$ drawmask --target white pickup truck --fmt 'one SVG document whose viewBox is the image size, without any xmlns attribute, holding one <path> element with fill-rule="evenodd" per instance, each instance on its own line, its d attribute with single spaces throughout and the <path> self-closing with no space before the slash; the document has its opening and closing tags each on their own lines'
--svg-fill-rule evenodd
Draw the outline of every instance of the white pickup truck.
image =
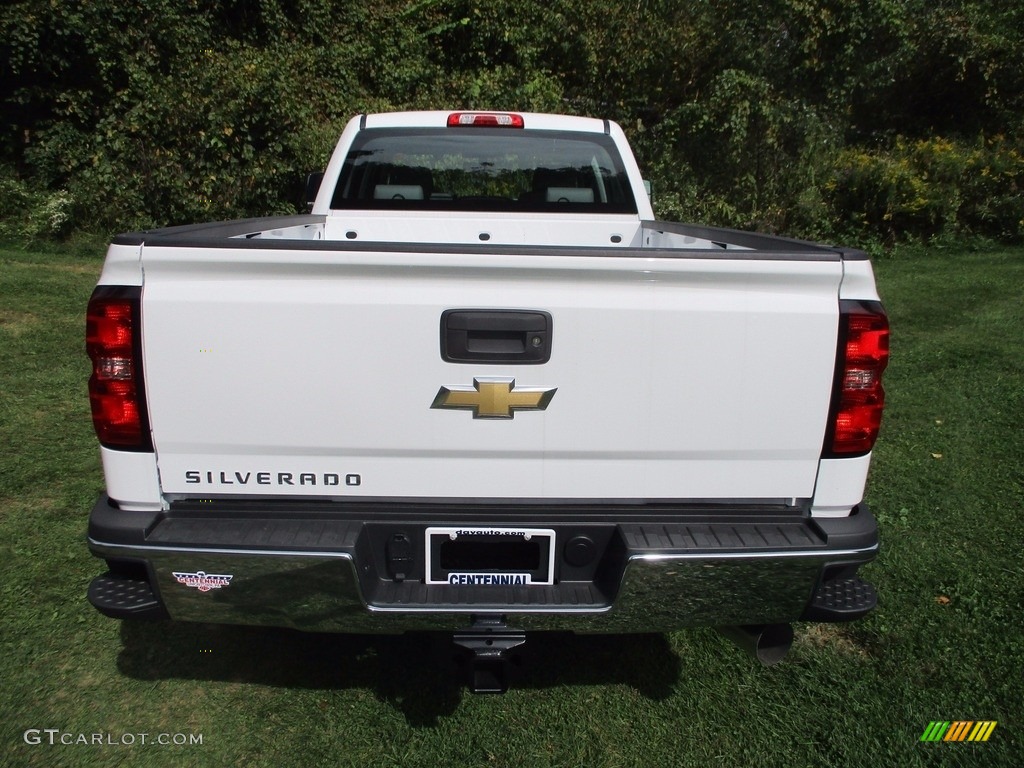
<svg viewBox="0 0 1024 768">
<path fill-rule="evenodd" d="M 88 309 L 87 348 L 93 364 L 90 397 L 107 486 L 89 519 L 88 547 L 109 569 L 90 584 L 89 601 L 107 616 L 277 626 L 336 632 L 446 631 L 471 654 L 474 690 L 502 689 L 501 664 L 533 631 L 643 632 L 719 626 L 767 663 L 781 659 L 792 638 L 791 621 L 850 621 L 873 609 L 876 593 L 856 572 L 878 552 L 877 526 L 862 497 L 884 400 L 881 379 L 888 357 L 888 326 L 864 252 L 755 234 L 656 221 L 645 184 L 620 126 L 597 119 L 537 114 L 424 112 L 358 116 L 344 130 L 307 215 L 176 227 L 121 235 L 114 240 Z"/>
</svg>

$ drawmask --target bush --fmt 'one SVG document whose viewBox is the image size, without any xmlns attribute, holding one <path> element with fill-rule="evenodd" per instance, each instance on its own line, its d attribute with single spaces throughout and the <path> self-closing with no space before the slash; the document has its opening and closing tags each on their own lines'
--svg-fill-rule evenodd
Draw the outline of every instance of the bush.
<svg viewBox="0 0 1024 768">
<path fill-rule="evenodd" d="M 848 148 L 839 153 L 831 179 L 825 184 L 824 197 L 837 231 L 891 243 L 909 240 L 927 241 L 939 236 L 974 234 L 1006 240 L 1018 240 L 1024 232 L 1024 163 L 1019 146 L 1001 136 L 968 144 L 939 138 L 911 141 L 898 139 L 890 150 L 867 151 L 859 148 Z"/>
<path fill-rule="evenodd" d="M 17 241 L 32 242 L 39 239 L 64 237 L 72 230 L 72 218 L 73 198 L 66 190 L 46 191 L 33 191 L 27 183 L 15 177 L 13 171 L 7 169 L 0 173 L 0 237 Z"/>
<path fill-rule="evenodd" d="M 655 183 L 659 216 L 822 238 L 888 241 L 970 233 L 1005 239 L 1021 238 L 1022 65 L 1007 52 L 1021 48 L 1021 4 L 876 0 L 853 4 L 774 0 L 758 4 L 756 15 L 741 4 L 532 0 L 261 0 L 258 4 L 229 0 L 92 0 L 88 3 L 16 0 L 0 7 L 0 135 L 0 168 L 8 167 L 0 192 L 2 231 L 28 238 L 84 229 L 105 235 L 119 230 L 295 210 L 304 173 L 323 167 L 346 119 L 362 111 L 465 108 L 552 111 L 608 117 L 625 126 L 645 173 Z M 949 139 L 926 138 L 936 125 Z"/>
<path fill-rule="evenodd" d="M 101 0 L 87 4 L 25 0 L 0 13 L 0 29 L 6 40 L 0 49 L 14 76 L 0 84 L 3 102 L 18 106 L 18 121 L 5 125 L 19 140 L 6 142 L 1 157 L 54 196 L 31 204 L 39 210 L 34 230 L 45 224 L 104 232 L 197 221 L 296 211 L 305 174 L 324 166 L 346 120 L 357 112 L 420 105 L 432 95 L 429 39 L 405 2 L 347 3 L 313 0 L 295 4 L 270 0 L 257 4 L 215 2 L 204 8 L 175 0 L 148 3 Z"/>
</svg>

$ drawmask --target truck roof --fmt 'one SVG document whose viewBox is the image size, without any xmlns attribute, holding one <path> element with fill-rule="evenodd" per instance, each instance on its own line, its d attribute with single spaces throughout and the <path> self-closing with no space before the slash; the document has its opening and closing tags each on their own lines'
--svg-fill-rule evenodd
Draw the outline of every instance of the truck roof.
<svg viewBox="0 0 1024 768">
<path fill-rule="evenodd" d="M 553 114 L 522 112 L 510 112 L 479 110 L 457 110 L 453 111 L 418 111 L 366 114 L 361 128 L 389 128 L 410 127 L 443 128 L 447 126 L 449 117 L 453 114 L 517 115 L 523 118 L 524 128 L 536 130 L 552 130 L 603 133 L 609 132 L 610 125 L 609 121 L 593 118 Z"/>
</svg>

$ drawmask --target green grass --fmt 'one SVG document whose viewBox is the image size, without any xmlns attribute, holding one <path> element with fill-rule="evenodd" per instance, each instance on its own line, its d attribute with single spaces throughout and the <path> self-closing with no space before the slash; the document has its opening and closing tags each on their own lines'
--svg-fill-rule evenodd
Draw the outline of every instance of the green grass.
<svg viewBox="0 0 1024 768">
<path fill-rule="evenodd" d="M 880 607 L 869 618 L 849 626 L 798 626 L 794 650 L 782 665 L 764 670 L 709 629 L 658 636 L 536 639 L 527 645 L 539 656 L 505 697 L 473 697 L 451 682 L 445 645 L 419 637 L 373 638 L 312 635 L 265 629 L 163 624 L 121 624 L 98 615 L 85 601 L 85 586 L 100 569 L 83 542 L 87 511 L 103 483 L 84 390 L 89 368 L 83 352 L 84 306 L 101 265 L 101 257 L 0 249 L 0 765 L 144 765 L 645 766 L 1018 766 L 1024 745 L 1024 556 L 1024 430 L 1024 250 L 991 249 L 970 253 L 935 250 L 905 253 L 875 265 L 893 327 L 893 358 L 887 377 L 889 404 L 868 493 L 882 526 L 883 553 L 865 572 L 880 587 Z M 100 746 L 24 744 L 25 730 L 49 728 L 68 734 L 202 734 L 201 746 Z M 998 720 L 989 743 L 923 744 L 917 741 L 930 720 Z"/>
</svg>

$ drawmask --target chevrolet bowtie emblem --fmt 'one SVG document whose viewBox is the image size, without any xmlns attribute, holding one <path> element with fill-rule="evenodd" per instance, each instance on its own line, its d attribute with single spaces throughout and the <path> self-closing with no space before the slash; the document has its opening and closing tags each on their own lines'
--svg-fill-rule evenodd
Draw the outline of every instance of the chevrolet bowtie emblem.
<svg viewBox="0 0 1024 768">
<path fill-rule="evenodd" d="M 472 387 L 458 386 L 442 386 L 435 397 L 431 407 L 437 409 L 460 409 L 471 410 L 474 418 L 499 419 L 512 419 L 516 410 L 545 410 L 556 392 L 556 388 L 532 387 L 516 387 L 514 378 L 477 377 Z"/>
</svg>

